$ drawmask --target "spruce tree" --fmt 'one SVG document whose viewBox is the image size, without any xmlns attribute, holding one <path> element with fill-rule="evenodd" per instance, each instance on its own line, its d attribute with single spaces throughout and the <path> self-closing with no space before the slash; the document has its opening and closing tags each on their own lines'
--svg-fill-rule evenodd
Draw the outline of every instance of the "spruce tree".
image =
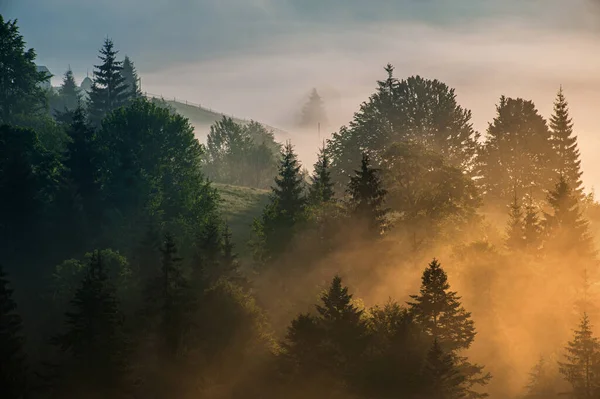
<svg viewBox="0 0 600 399">
<path fill-rule="evenodd" d="M 125 56 L 122 66 L 122 75 L 124 79 L 124 82 L 127 86 L 127 91 L 129 99 L 139 98 L 142 94 L 139 85 L 139 80 L 135 66 L 133 62 L 128 56 Z"/>
<path fill-rule="evenodd" d="M 596 261 L 596 254 L 593 242 L 588 229 L 588 223 L 582 216 L 579 208 L 577 195 L 573 191 L 567 182 L 565 177 L 561 175 L 555 189 L 549 192 L 547 200 L 551 208 L 551 213 L 545 213 L 545 229 L 546 241 L 545 246 L 550 253 L 554 253 L 566 257 L 571 256 L 571 259 L 589 260 Z"/>
<path fill-rule="evenodd" d="M 311 181 L 311 185 L 309 191 L 309 200 L 312 204 L 317 205 L 323 203 L 329 202 L 333 199 L 335 194 L 334 189 L 334 185 L 331 178 L 329 158 L 323 146 L 319 153 L 317 162 L 314 165 L 314 171 L 312 176 L 310 177 Z"/>
<path fill-rule="evenodd" d="M 58 111 L 72 111 L 76 109 L 80 104 L 81 97 L 72 70 L 69 68 L 65 73 L 62 84 L 59 90 L 59 94 L 61 98 L 63 108 Z"/>
<path fill-rule="evenodd" d="M 566 181 L 577 195 L 579 199 L 583 199 L 583 190 L 581 178 L 582 174 L 580 156 L 577 143 L 577 136 L 574 135 L 573 128 L 573 122 L 569 114 L 569 108 L 561 86 L 554 103 L 554 111 L 549 121 L 549 125 L 551 133 L 550 139 L 550 143 L 555 154 L 553 169 L 559 174 L 564 176 Z"/>
<path fill-rule="evenodd" d="M 27 370 L 23 346 L 22 327 L 22 322 L 20 317 L 17 313 L 17 307 L 12 297 L 13 292 L 1 265 L 0 266 L 0 373 L 0 385 L 2 393 L 2 398 L 11 399 L 21 399 L 26 397 L 27 389 Z"/>
<path fill-rule="evenodd" d="M 71 302 L 72 311 L 66 312 L 66 332 L 54 338 L 54 342 L 67 357 L 60 366 L 60 381 L 57 385 L 59 393 L 80 396 L 93 392 L 108 397 L 122 397 L 127 391 L 127 345 L 123 331 L 123 320 L 115 294 L 115 289 L 109 279 L 99 252 L 95 252 L 92 257 L 87 272 Z"/>
<path fill-rule="evenodd" d="M 225 275 L 231 278 L 238 279 L 238 267 L 239 267 L 237 254 L 234 251 L 234 245 L 232 241 L 232 236 L 231 231 L 228 225 L 226 225 L 222 235 L 222 243 L 221 266 L 222 270 Z"/>
<path fill-rule="evenodd" d="M 304 220 L 307 200 L 304 195 L 304 182 L 300 173 L 301 166 L 294 151 L 292 144 L 288 142 L 284 148 L 278 174 L 275 180 L 275 185 L 272 189 L 269 202 L 266 206 L 260 219 L 255 220 L 253 228 L 257 238 L 255 245 L 255 257 L 260 261 L 264 261 L 275 254 L 283 252 L 293 236 L 296 224 Z"/>
<path fill-rule="evenodd" d="M 68 170 L 68 177 L 75 187 L 76 193 L 81 199 L 86 213 L 93 221 L 99 215 L 100 185 L 100 174 L 98 160 L 99 153 L 95 130 L 88 124 L 85 112 L 80 102 L 72 115 L 72 120 L 66 131 L 71 141 L 67 145 L 67 149 L 64 163 Z"/>
<path fill-rule="evenodd" d="M 300 123 L 300 126 L 306 128 L 318 128 L 318 123 L 322 126 L 326 126 L 328 122 L 322 98 L 320 96 L 315 88 L 313 88 L 307 103 L 303 106 Z"/>
<path fill-rule="evenodd" d="M 466 386 L 467 381 L 465 376 L 455 364 L 455 359 L 451 353 L 446 353 L 435 338 L 434 342 L 427 355 L 423 371 L 425 386 L 426 397 L 432 399 L 457 399 L 466 397 L 468 393 Z"/>
<path fill-rule="evenodd" d="M 220 221 L 214 216 L 209 216 L 198 236 L 197 241 L 195 258 L 193 271 L 195 283 L 210 286 L 221 276 L 220 264 L 222 251 L 222 235 Z"/>
<path fill-rule="evenodd" d="M 365 153 L 363 153 L 360 170 L 355 170 L 355 175 L 351 177 L 347 188 L 347 192 L 349 196 L 349 207 L 352 215 L 367 222 L 371 231 L 378 235 L 385 229 L 387 209 L 383 208 L 387 191 L 382 188 L 381 180 L 378 174 L 380 170 L 371 167 L 369 156 Z"/>
<path fill-rule="evenodd" d="M 505 243 L 507 248 L 512 251 L 523 249 L 524 241 L 524 222 L 522 209 L 515 192 L 513 200 L 510 206 L 509 219 L 506 235 L 506 239 Z"/>
<path fill-rule="evenodd" d="M 540 244 L 542 232 L 541 229 L 541 225 L 537 210 L 533 203 L 533 197 L 528 196 L 525 208 L 525 213 L 523 221 L 523 236 L 525 248 L 529 250 L 538 250 Z"/>
<path fill-rule="evenodd" d="M 100 52 L 99 59 L 103 62 L 99 65 L 95 65 L 93 84 L 89 96 L 89 116 L 91 121 L 94 126 L 99 126 L 104 116 L 116 109 L 125 105 L 128 100 L 128 88 L 122 73 L 122 62 L 116 59 L 118 51 L 115 51 L 113 41 L 107 38 Z"/>
<path fill-rule="evenodd" d="M 569 342 L 566 348 L 565 361 L 559 363 L 559 371 L 572 386 L 574 397 L 578 399 L 585 399 L 596 398 L 600 393 L 600 344 L 597 338 L 593 336 L 592 328 L 588 316 L 584 313 L 579 326 L 579 329 L 574 331 L 574 335 L 573 340 Z"/>
<path fill-rule="evenodd" d="M 463 349 L 468 349 L 472 343 L 476 335 L 474 323 L 471 319 L 471 313 L 466 311 L 460 302 L 460 298 L 456 292 L 450 291 L 447 275 L 437 260 L 433 259 L 422 275 L 422 283 L 419 295 L 411 295 L 413 302 L 408 302 L 410 311 L 414 318 L 432 338 L 437 340 L 443 350 L 452 352 Z"/>
<path fill-rule="evenodd" d="M 549 372 L 549 367 L 544 357 L 541 357 L 529 373 L 529 378 L 526 387 L 526 398 L 543 398 L 555 396 L 556 394 L 552 378 Z"/>
</svg>

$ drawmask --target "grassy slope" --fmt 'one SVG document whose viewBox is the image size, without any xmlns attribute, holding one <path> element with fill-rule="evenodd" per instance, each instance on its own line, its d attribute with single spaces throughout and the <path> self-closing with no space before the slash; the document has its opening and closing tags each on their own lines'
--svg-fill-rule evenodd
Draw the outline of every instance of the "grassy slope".
<svg viewBox="0 0 600 399">
<path fill-rule="evenodd" d="M 243 255 L 248 253 L 246 244 L 252 235 L 251 226 L 254 218 L 259 216 L 267 202 L 270 191 L 253 188 L 243 187 L 213 183 L 214 187 L 218 189 L 222 202 L 221 209 L 231 229 L 234 243 L 236 244 L 237 252 Z"/>
</svg>

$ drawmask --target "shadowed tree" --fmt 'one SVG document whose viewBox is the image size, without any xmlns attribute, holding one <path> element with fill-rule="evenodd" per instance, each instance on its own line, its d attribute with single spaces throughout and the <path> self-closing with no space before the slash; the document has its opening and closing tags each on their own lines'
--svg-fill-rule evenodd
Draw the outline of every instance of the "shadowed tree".
<svg viewBox="0 0 600 399">
<path fill-rule="evenodd" d="M 551 131 L 550 142 L 555 156 L 553 168 L 557 174 L 563 175 L 568 183 L 579 199 L 583 199 L 583 190 L 581 178 L 582 174 L 580 156 L 577 143 L 577 136 L 574 135 L 573 128 L 573 122 L 569 114 L 569 109 L 568 104 L 561 87 L 557 95 L 554 105 L 554 111 L 549 121 L 550 133 Z"/>
<path fill-rule="evenodd" d="M 311 204 L 318 205 L 333 200 L 335 195 L 333 183 L 331 179 L 329 158 L 323 147 L 319 152 L 317 161 L 314 165 L 314 171 L 312 176 L 310 177 L 311 181 L 311 185 L 309 191 L 309 200 Z"/>
<path fill-rule="evenodd" d="M 510 205 L 509 218 L 506 234 L 505 246 L 512 251 L 517 251 L 523 249 L 525 243 L 524 230 L 524 218 L 521 205 L 519 203 L 517 196 L 515 191 L 513 201 Z"/>
<path fill-rule="evenodd" d="M 2 393 L 2 398 L 11 399 L 22 399 L 26 397 L 27 391 L 27 370 L 23 346 L 22 323 L 20 316 L 16 312 L 16 305 L 12 297 L 12 290 L 9 286 L 9 283 L 1 265 L 0 266 L 0 377 L 0 385 Z"/>
<path fill-rule="evenodd" d="M 467 381 L 464 375 L 455 363 L 455 358 L 449 353 L 444 353 L 436 338 L 427 355 L 423 372 L 423 376 L 426 384 L 426 397 L 432 399 L 457 399 L 467 397 L 468 393 L 466 386 Z"/>
<path fill-rule="evenodd" d="M 300 126 L 306 128 L 317 128 L 319 123 L 322 126 L 326 126 L 328 122 L 324 105 L 322 98 L 319 95 L 316 89 L 317 88 L 313 88 L 307 102 L 302 109 L 300 121 Z"/>
<path fill-rule="evenodd" d="M 124 82 L 127 86 L 127 95 L 129 99 L 134 99 L 139 97 L 142 95 L 141 90 L 139 86 L 139 80 L 135 66 L 133 62 L 128 56 L 125 56 L 122 66 L 122 75 L 124 79 Z"/>
</svg>

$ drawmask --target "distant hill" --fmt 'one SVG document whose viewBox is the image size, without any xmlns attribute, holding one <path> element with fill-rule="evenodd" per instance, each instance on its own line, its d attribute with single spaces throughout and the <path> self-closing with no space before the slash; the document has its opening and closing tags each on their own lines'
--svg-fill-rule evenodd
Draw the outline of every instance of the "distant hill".
<svg viewBox="0 0 600 399">
<path fill-rule="evenodd" d="M 186 101 L 169 100 L 159 96 L 146 93 L 146 97 L 161 99 L 171 106 L 181 115 L 189 119 L 192 124 L 197 125 L 211 125 L 220 120 L 225 116 L 230 117 L 237 123 L 242 124 L 246 124 L 250 122 L 249 120 L 237 118 L 231 115 L 225 114 L 197 104 Z M 257 120 L 267 129 L 272 130 L 278 141 L 285 140 L 289 135 L 289 133 L 281 129 L 270 126 Z"/>
</svg>

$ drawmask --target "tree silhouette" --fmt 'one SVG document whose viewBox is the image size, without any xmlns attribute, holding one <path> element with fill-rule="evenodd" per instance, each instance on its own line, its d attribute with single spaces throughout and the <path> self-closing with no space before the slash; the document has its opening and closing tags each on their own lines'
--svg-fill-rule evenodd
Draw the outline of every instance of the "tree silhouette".
<svg viewBox="0 0 600 399">
<path fill-rule="evenodd" d="M 319 95 L 316 89 L 317 88 L 313 88 L 307 102 L 304 106 L 302 110 L 300 122 L 300 126 L 306 128 L 312 127 L 317 128 L 319 123 L 322 126 L 326 126 L 328 122 L 324 105 L 322 98 Z"/>
<path fill-rule="evenodd" d="M 324 148 L 319 151 L 317 162 L 314 165 L 314 171 L 311 177 L 311 185 L 309 191 L 309 201 L 313 204 L 317 205 L 322 203 L 331 201 L 334 197 L 335 194 L 334 189 L 334 185 L 331 179 L 330 166 L 329 158 Z"/>
</svg>

